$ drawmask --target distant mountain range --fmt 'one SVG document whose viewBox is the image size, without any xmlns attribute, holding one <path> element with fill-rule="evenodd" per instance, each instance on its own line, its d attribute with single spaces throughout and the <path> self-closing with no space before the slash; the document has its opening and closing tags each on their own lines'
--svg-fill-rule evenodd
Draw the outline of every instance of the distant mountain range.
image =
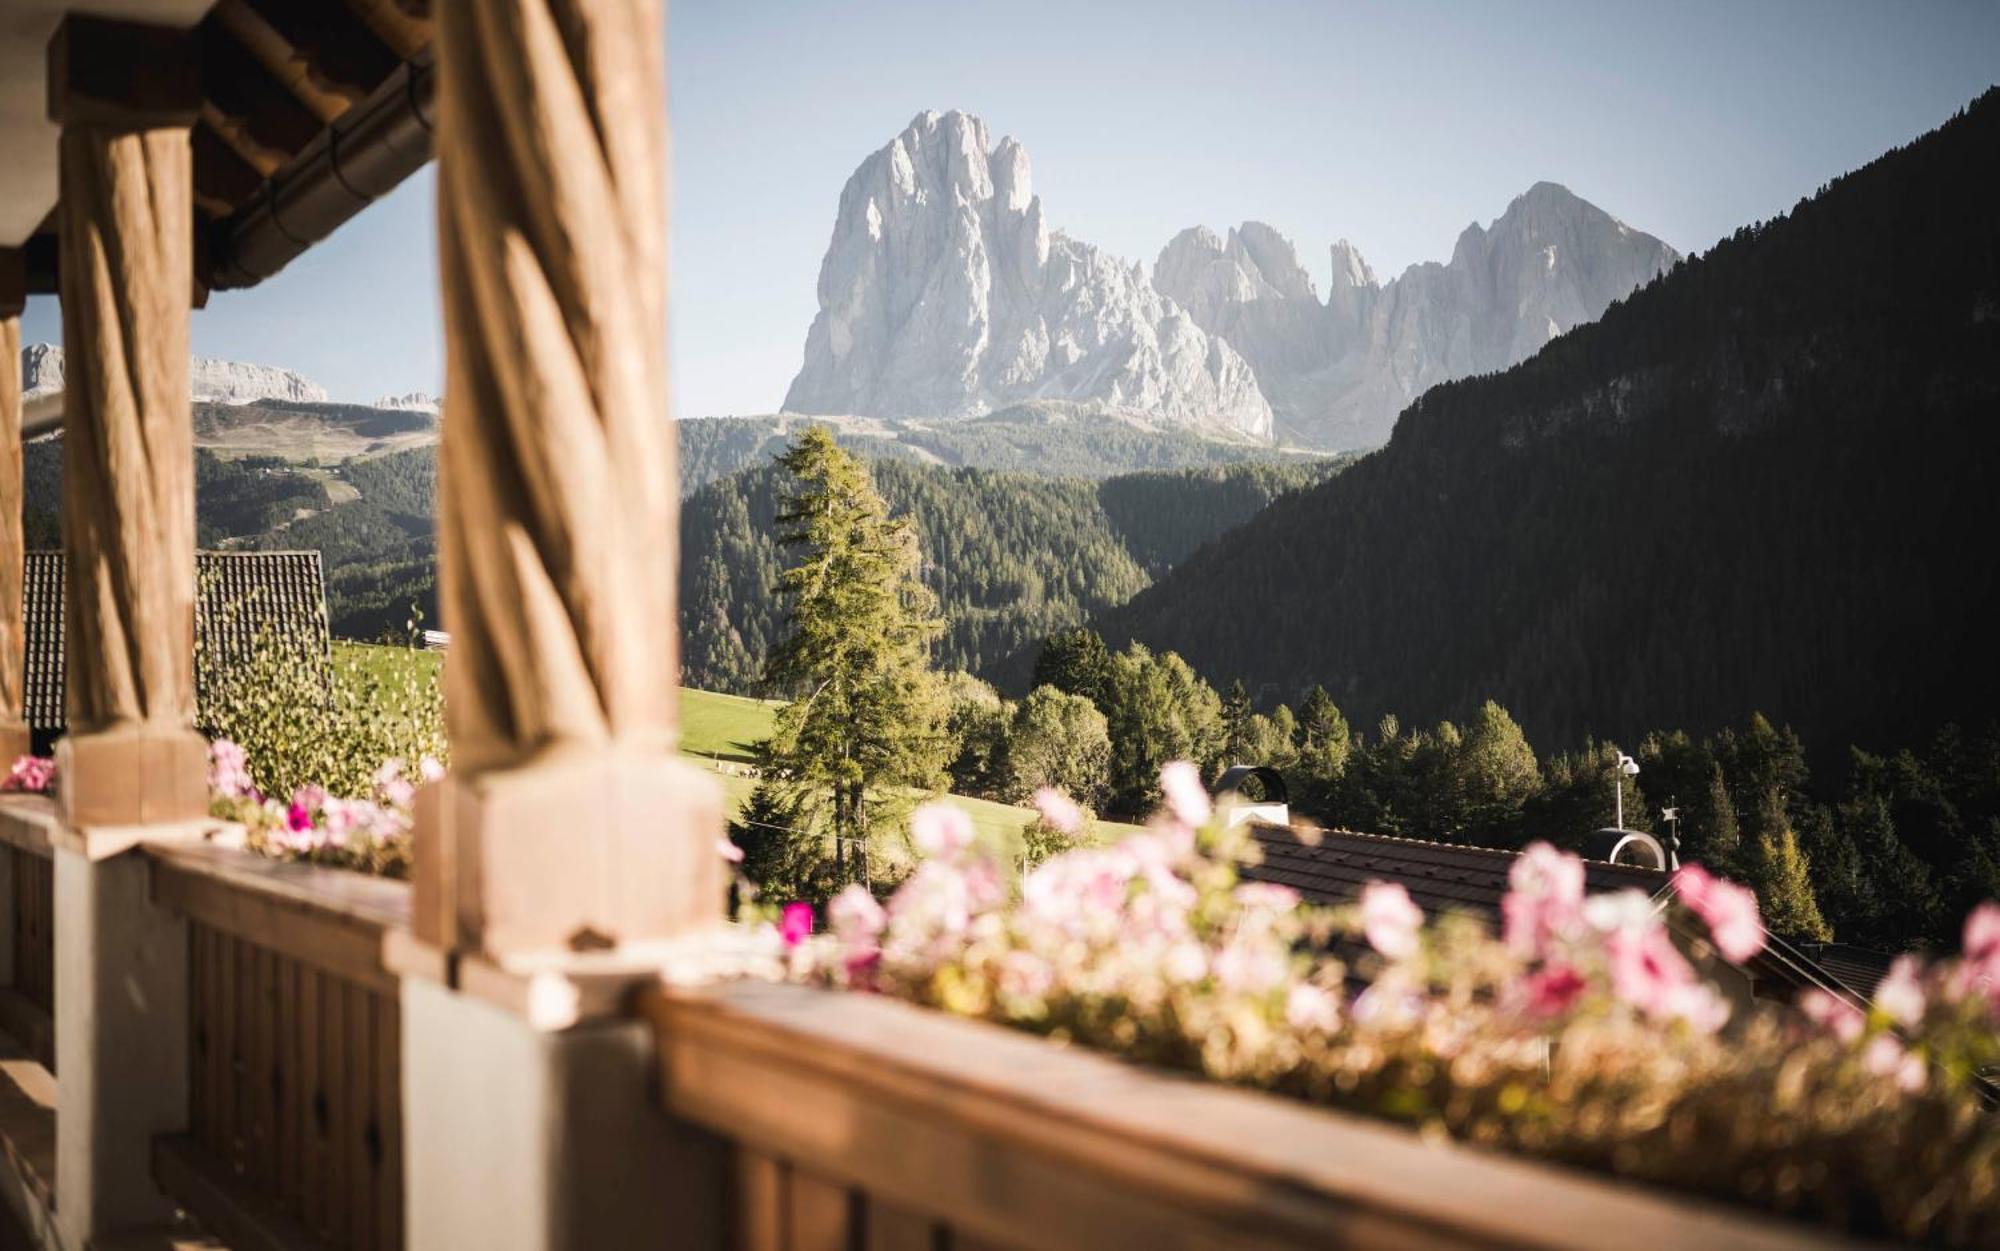
<svg viewBox="0 0 2000 1251">
<path fill-rule="evenodd" d="M 191 359 L 190 378 L 191 399 L 200 402 L 234 405 L 269 399 L 311 403 L 328 401 L 328 393 L 320 386 L 291 371 L 268 366 L 195 357 Z M 30 398 L 63 390 L 65 383 L 64 353 L 59 345 L 39 343 L 23 347 L 21 364 L 25 396 Z"/>
<path fill-rule="evenodd" d="M 1349 243 L 1334 244 L 1328 296 L 1322 301 L 1289 240 L 1262 223 L 1248 222 L 1221 240 L 1203 227 L 1184 231 L 1163 250 L 1151 274 L 1048 227 L 1023 145 L 1009 137 L 992 147 L 984 121 L 961 112 L 927 112 L 861 164 L 845 186 L 819 281 L 819 307 L 784 408 L 801 413 L 932 419 L 970 417 L 1024 402 L 1054 400 L 1209 431 L 1339 449 L 1366 448 L 1384 442 L 1398 412 L 1431 384 L 1512 365 L 1671 267 L 1679 254 L 1552 183 L 1537 183 L 1489 227 L 1468 226 L 1448 263 L 1419 265 L 1381 285 Z"/>
<path fill-rule="evenodd" d="M 1565 743 L 1673 726 L 1704 732 L 1760 708 L 1822 749 L 1915 742 L 1949 720 L 1982 725 L 2000 705 L 1999 566 L 1990 555 L 2000 522 L 2000 109 L 1997 89 L 1938 130 L 1839 180 L 1783 217 L 1741 231 L 1505 373 L 1435 386 L 1405 412 L 1389 445 L 1313 491 L 1283 498 L 1102 620 L 1108 635 L 1177 650 L 1215 681 L 1244 678 L 1267 695 L 1291 698 L 1322 682 L 1360 726 L 1393 711 L 1409 723 L 1464 715 L 1491 697 L 1514 709 L 1534 742 Z"/>
</svg>

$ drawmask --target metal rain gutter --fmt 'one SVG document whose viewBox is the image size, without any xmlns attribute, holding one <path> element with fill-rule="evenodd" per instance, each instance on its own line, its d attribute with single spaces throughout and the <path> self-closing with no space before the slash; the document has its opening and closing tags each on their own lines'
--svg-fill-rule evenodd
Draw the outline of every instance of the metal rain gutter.
<svg viewBox="0 0 2000 1251">
<path fill-rule="evenodd" d="M 428 50 L 399 67 L 376 91 L 329 126 L 281 172 L 266 181 L 255 198 L 212 227 L 207 240 L 206 282 L 213 291 L 249 287 L 273 275 L 430 161 L 435 123 L 435 75 Z"/>
</svg>

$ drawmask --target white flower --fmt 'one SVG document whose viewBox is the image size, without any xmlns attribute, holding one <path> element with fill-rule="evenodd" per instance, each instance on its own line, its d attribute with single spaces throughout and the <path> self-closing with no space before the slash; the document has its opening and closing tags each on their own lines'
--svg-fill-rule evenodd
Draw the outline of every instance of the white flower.
<svg viewBox="0 0 2000 1251">
<path fill-rule="evenodd" d="M 1176 820 L 1189 827 L 1198 827 L 1206 824 L 1212 814 L 1212 800 L 1196 766 L 1186 761 L 1175 761 L 1163 766 L 1160 776 L 1160 786 L 1170 812 Z"/>
</svg>

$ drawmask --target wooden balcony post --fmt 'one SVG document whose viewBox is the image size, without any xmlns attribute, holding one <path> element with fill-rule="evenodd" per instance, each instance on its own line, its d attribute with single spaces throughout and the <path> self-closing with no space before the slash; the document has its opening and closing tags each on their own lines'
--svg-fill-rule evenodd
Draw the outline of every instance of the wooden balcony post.
<svg viewBox="0 0 2000 1251">
<path fill-rule="evenodd" d="M 692 1204 L 646 1160 L 683 1160 L 673 1171 L 690 1179 L 715 1162 L 664 1118 L 644 1113 L 651 1034 L 626 1009 L 631 985 L 656 976 L 662 947 L 719 928 L 726 889 L 719 787 L 678 757 L 676 580 L 678 477 L 664 360 L 666 138 L 663 11 L 660 0 L 440 0 L 437 4 L 439 242 L 447 353 L 439 522 L 442 618 L 452 637 L 444 679 L 453 771 L 418 798 L 413 915 L 417 954 L 402 963 L 410 1243 L 519 1249 L 715 1242 L 713 1184 Z"/>
<path fill-rule="evenodd" d="M 16 248 L 0 248 L 0 425 L 0 765 L 30 751 L 30 734 L 25 718 L 24 533 L 22 519 L 23 484 L 21 343 L 20 318 L 25 306 L 26 286 L 22 252 Z"/>
<path fill-rule="evenodd" d="M 174 1209 L 152 1182 L 153 1138 L 185 1128 L 187 1114 L 186 929 L 183 919 L 152 904 L 138 840 L 189 833 L 207 813 L 205 744 L 193 731 L 194 534 L 188 320 L 192 285 L 191 126 L 199 107 L 199 63 L 187 32 L 71 15 L 48 47 L 49 113 L 60 126 L 60 288 L 66 363 L 63 521 L 67 558 L 66 662 L 69 735 L 57 745 L 62 827 L 55 848 L 58 1225 L 67 1246 L 95 1245 L 109 1235 L 170 1220 Z"/>
</svg>

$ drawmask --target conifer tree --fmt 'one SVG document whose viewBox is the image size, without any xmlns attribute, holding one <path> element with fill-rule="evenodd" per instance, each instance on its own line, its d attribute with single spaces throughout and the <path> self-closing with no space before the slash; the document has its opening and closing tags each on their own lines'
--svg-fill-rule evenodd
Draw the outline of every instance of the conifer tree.
<svg viewBox="0 0 2000 1251">
<path fill-rule="evenodd" d="M 1787 938 L 1810 941 L 1831 941 L 1832 933 L 1819 909 L 1811 881 L 1809 861 L 1799 847 L 1797 837 L 1789 825 L 1781 825 L 1775 833 L 1766 835 L 1761 841 L 1756 885 L 1765 924 L 1775 933 Z"/>
<path fill-rule="evenodd" d="M 1300 768 L 1309 779 L 1323 785 L 1329 785 L 1338 780 L 1346 768 L 1353 746 L 1350 726 L 1323 686 L 1315 685 L 1303 703 L 1297 721 L 1296 740 Z"/>
<path fill-rule="evenodd" d="M 773 736 L 764 748 L 766 810 L 786 814 L 788 824 L 833 834 L 847 876 L 869 877 L 866 849 L 909 803 L 914 792 L 941 787 L 950 744 L 945 730 L 946 704 L 940 684 L 929 669 L 927 644 L 939 629 L 933 597 L 920 581 L 917 537 L 907 520 L 892 518 L 860 462 L 838 446 L 824 427 L 805 430 L 780 459 L 792 482 L 779 516 L 780 540 L 796 562 L 782 572 L 779 589 L 788 607 L 785 634 L 766 662 L 765 681 L 792 699 L 777 714 Z"/>
<path fill-rule="evenodd" d="M 1247 733 L 1253 712 L 1251 699 L 1242 681 L 1238 679 L 1232 683 L 1222 700 L 1221 709 L 1225 764 L 1242 763 L 1247 745 Z"/>
<path fill-rule="evenodd" d="M 1033 672 L 1033 687 L 1051 686 L 1062 692 L 1087 698 L 1102 711 L 1108 710 L 1112 670 L 1111 655 L 1101 635 L 1086 627 L 1076 627 L 1051 634 L 1044 643 Z"/>
</svg>

